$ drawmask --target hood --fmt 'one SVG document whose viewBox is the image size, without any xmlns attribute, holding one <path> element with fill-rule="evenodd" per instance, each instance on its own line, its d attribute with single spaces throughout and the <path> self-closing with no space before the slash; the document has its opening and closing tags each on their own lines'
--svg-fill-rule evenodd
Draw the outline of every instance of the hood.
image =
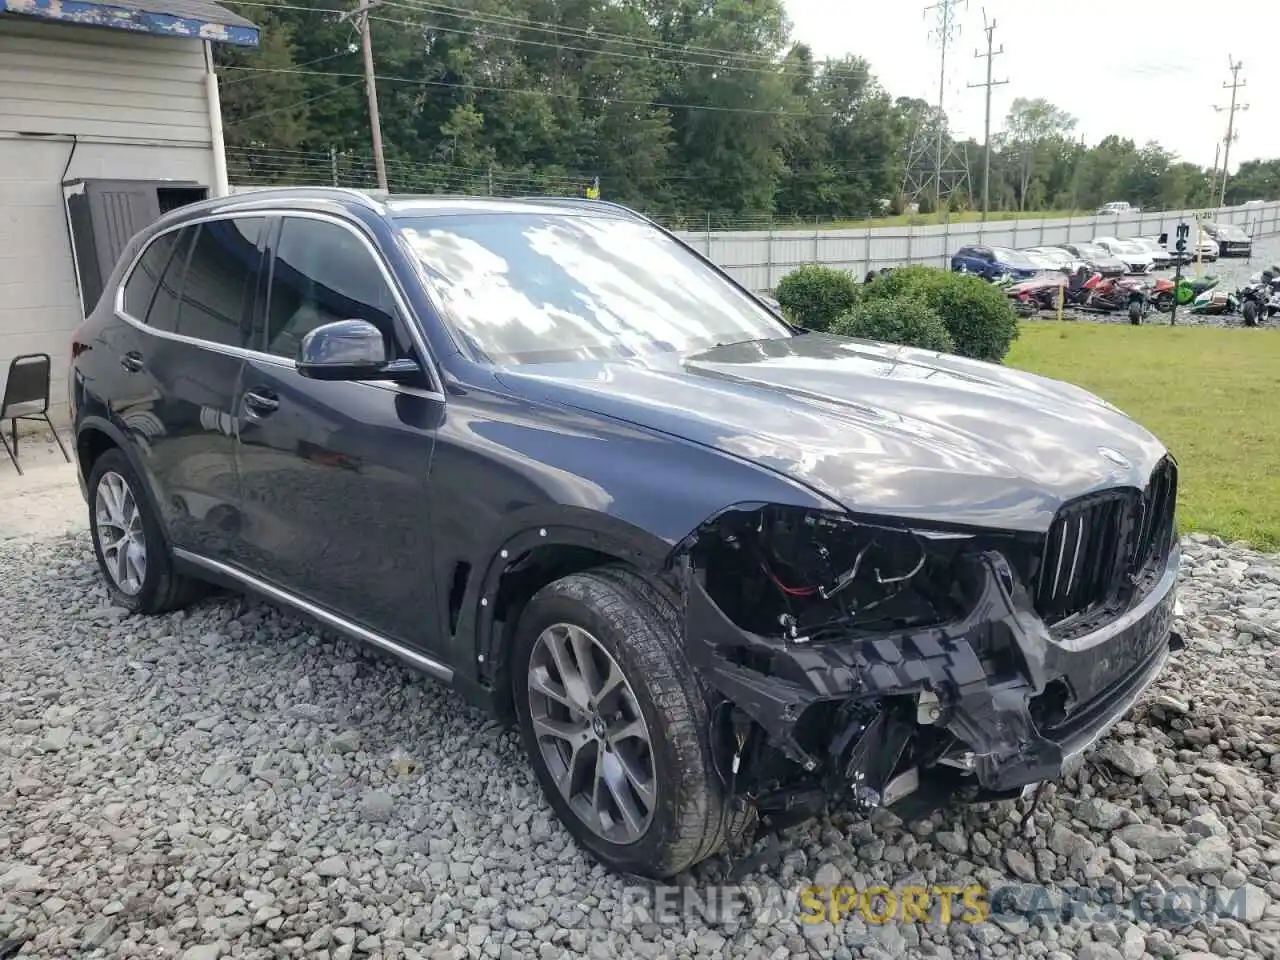
<svg viewBox="0 0 1280 960">
<path fill-rule="evenodd" d="M 996 365 L 927 351 L 809 333 L 800 336 L 727 345 L 689 356 L 672 356 L 647 362 L 582 362 L 528 365 L 501 370 L 498 377 L 517 395 L 617 419 L 750 461 L 800 482 L 854 512 L 997 529 L 1044 531 L 1062 502 L 1105 486 L 1143 486 L 1165 449 L 1156 438 L 1114 408 L 1077 387 Z M 660 452 L 647 468 L 660 469 Z M 725 490 L 726 506 L 734 501 L 733 490 Z"/>
</svg>

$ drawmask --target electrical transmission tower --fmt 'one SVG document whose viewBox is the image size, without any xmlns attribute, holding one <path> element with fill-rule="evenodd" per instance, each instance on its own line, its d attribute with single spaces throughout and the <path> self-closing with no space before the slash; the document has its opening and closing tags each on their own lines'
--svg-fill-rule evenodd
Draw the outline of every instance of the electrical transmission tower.
<svg viewBox="0 0 1280 960">
<path fill-rule="evenodd" d="M 940 0 L 924 9 L 924 15 L 936 14 L 936 23 L 930 33 L 940 44 L 940 61 L 938 96 L 934 117 L 929 117 L 925 111 L 917 119 L 909 151 L 903 191 L 910 200 L 918 200 L 922 195 L 931 194 L 936 209 L 940 210 L 944 199 L 949 199 L 952 194 L 968 187 L 968 169 L 967 158 L 960 164 L 954 143 L 949 142 L 944 106 L 948 46 L 960 30 L 955 15 L 956 7 L 967 7 L 969 0 Z M 932 164 L 925 160 L 932 152 Z"/>
<path fill-rule="evenodd" d="M 1226 108 L 1214 106 L 1216 112 L 1228 111 L 1228 125 L 1223 145 L 1222 176 L 1221 189 L 1219 197 L 1219 207 L 1225 206 L 1225 196 L 1227 185 L 1231 144 L 1238 136 L 1234 128 L 1234 118 L 1237 111 L 1248 110 L 1249 104 L 1237 104 L 1237 91 L 1246 86 L 1246 81 L 1239 79 L 1239 73 L 1242 68 L 1242 61 L 1234 61 L 1229 58 L 1232 81 L 1223 83 L 1223 88 L 1231 90 L 1230 106 Z"/>
<path fill-rule="evenodd" d="M 987 49 L 985 54 L 979 50 L 975 51 L 975 59 L 986 58 L 986 80 L 982 83 L 970 83 L 968 88 L 985 88 L 984 151 L 985 155 L 984 160 L 982 198 L 982 215 L 985 222 L 989 209 L 989 189 L 991 154 L 991 106 L 992 90 L 994 86 L 1008 84 L 1008 80 L 993 81 L 993 63 L 994 57 L 1003 53 L 1003 44 L 995 50 L 993 38 L 997 23 L 994 18 L 988 23 L 984 7 L 983 13 L 984 29 L 987 40 Z"/>
</svg>

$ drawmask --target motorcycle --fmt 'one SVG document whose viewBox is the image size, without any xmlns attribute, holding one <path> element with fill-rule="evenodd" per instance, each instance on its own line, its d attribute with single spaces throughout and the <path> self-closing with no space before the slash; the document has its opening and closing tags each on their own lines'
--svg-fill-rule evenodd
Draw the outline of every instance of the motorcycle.
<svg viewBox="0 0 1280 960">
<path fill-rule="evenodd" d="M 1139 325 L 1145 316 L 1150 303 L 1148 287 L 1138 278 L 1124 277 L 1105 279 L 1096 274 L 1083 285 L 1085 296 L 1080 305 L 1082 309 L 1098 312 L 1111 313 L 1126 310 L 1131 325 Z"/>
<path fill-rule="evenodd" d="M 1151 292 L 1152 304 L 1158 312 L 1170 313 L 1176 300 L 1177 306 L 1185 306 L 1192 303 L 1202 294 L 1216 287 L 1220 279 L 1215 276 L 1207 276 L 1199 279 L 1184 277 L 1180 278 L 1175 288 L 1174 280 L 1163 278 L 1156 280 Z"/>
<path fill-rule="evenodd" d="M 1229 291 L 1221 291 L 1210 289 L 1199 294 L 1192 303 L 1190 309 L 1192 314 L 1201 315 L 1220 316 L 1236 313 L 1239 309 L 1240 304 L 1236 293 Z"/>
<path fill-rule="evenodd" d="M 1271 287 L 1269 283 L 1256 282 L 1247 284 L 1236 293 L 1245 326 L 1257 326 L 1260 315 L 1265 312 L 1273 294 Z"/>
<path fill-rule="evenodd" d="M 1006 288 L 1006 293 L 1012 302 L 1016 312 L 1023 317 L 1032 317 L 1040 310 L 1056 311 L 1060 295 L 1066 304 L 1065 278 L 1045 277 L 1020 282 Z"/>
<path fill-rule="evenodd" d="M 1271 267 L 1251 276 L 1248 283 L 1237 292 L 1244 323 L 1248 326 L 1255 326 L 1263 315 L 1270 318 L 1280 311 L 1280 267 Z"/>
</svg>

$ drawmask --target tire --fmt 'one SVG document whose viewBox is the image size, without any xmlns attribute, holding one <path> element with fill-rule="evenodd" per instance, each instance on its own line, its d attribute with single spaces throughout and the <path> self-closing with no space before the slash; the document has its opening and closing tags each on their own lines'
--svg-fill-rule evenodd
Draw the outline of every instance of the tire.
<svg viewBox="0 0 1280 960">
<path fill-rule="evenodd" d="M 1255 301 L 1249 300 L 1243 304 L 1242 311 L 1243 318 L 1245 326 L 1257 326 L 1259 311 L 1258 305 Z"/>
<path fill-rule="evenodd" d="M 1169 293 L 1161 293 L 1154 298 L 1153 305 L 1158 312 L 1165 313 L 1171 312 L 1173 305 L 1173 295 Z"/>
<path fill-rule="evenodd" d="M 1131 325 L 1137 325 L 1141 324 L 1142 318 L 1142 305 L 1136 301 L 1131 301 L 1128 305 L 1128 315 Z"/>
<path fill-rule="evenodd" d="M 516 630 L 512 670 L 513 694 L 522 741 L 549 803 L 578 843 L 611 870 L 658 879 L 670 878 L 713 854 L 747 824 L 731 814 L 710 751 L 707 702 L 684 655 L 676 611 L 668 599 L 643 578 L 626 568 L 609 566 L 567 576 L 539 590 L 523 610 Z M 609 718 L 614 725 L 633 728 L 636 716 L 642 718 L 649 736 L 648 763 L 640 754 L 638 741 L 623 741 L 606 750 L 603 756 L 631 750 L 631 768 L 649 775 L 651 804 L 646 820 L 631 838 L 604 832 L 588 823 L 581 812 L 587 799 L 571 786 L 572 804 L 560 787 L 551 766 L 563 767 L 568 745 L 556 737 L 541 739 L 535 731 L 535 714 L 544 718 L 551 703 L 537 688 L 552 673 L 547 636 L 572 645 L 572 639 L 562 637 L 562 630 L 583 632 L 619 668 L 625 683 L 600 712 L 626 714 Z M 582 753 L 582 770 L 589 773 L 602 743 L 585 741 L 573 753 Z M 640 792 L 627 792 L 639 810 Z M 609 665 L 597 659 L 598 675 Z M 554 708 L 562 717 L 570 714 L 558 704 Z M 619 697 L 632 696 L 625 705 Z"/>
<path fill-rule="evenodd" d="M 184 607 L 203 592 L 203 584 L 174 573 L 172 554 L 149 493 L 124 453 L 114 448 L 105 452 L 95 461 L 87 483 L 91 537 L 99 568 L 113 604 L 140 614 L 157 614 Z M 127 524 L 131 534 L 130 543 L 123 547 L 115 546 L 124 536 L 112 536 L 125 528 L 115 524 L 124 522 L 131 502 L 133 520 Z M 117 503 L 122 483 L 125 495 L 113 522 L 106 502 Z M 121 575 L 122 568 L 117 559 L 125 552 L 127 575 Z M 135 546 L 142 545 L 141 564 Z M 107 499 L 100 502 L 100 493 Z"/>
</svg>

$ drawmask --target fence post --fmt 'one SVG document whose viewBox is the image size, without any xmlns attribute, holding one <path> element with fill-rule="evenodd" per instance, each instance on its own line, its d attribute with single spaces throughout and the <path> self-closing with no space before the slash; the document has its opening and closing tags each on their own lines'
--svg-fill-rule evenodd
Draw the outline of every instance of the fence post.
<svg viewBox="0 0 1280 960">
<path fill-rule="evenodd" d="M 863 278 L 872 270 L 871 245 L 872 234 L 870 228 L 864 228 L 864 263 Z"/>
<path fill-rule="evenodd" d="M 769 224 L 766 242 L 767 246 L 766 254 L 767 260 L 767 278 L 766 285 L 768 290 L 773 290 L 775 286 L 773 271 L 773 243 L 774 235 L 772 218 Z"/>
<path fill-rule="evenodd" d="M 1011 246 L 1016 249 L 1018 246 L 1018 219 L 1014 217 L 1013 224 L 1013 229 Z"/>
<path fill-rule="evenodd" d="M 705 254 L 710 260 L 711 248 L 711 212 L 707 211 L 706 215 L 705 238 Z"/>
<path fill-rule="evenodd" d="M 912 255 L 912 223 L 908 218 L 907 231 L 906 264 L 910 266 L 913 262 Z"/>
<path fill-rule="evenodd" d="M 818 242 L 819 232 L 815 222 L 815 227 L 811 242 L 811 255 L 809 263 L 819 263 L 819 246 Z"/>
<path fill-rule="evenodd" d="M 1045 233 L 1046 219 L 1043 215 L 1040 219 L 1040 225 L 1038 246 L 1044 247 Z"/>
<path fill-rule="evenodd" d="M 942 267 L 945 269 L 948 263 L 950 244 L 950 213 L 945 221 L 946 226 L 944 236 L 944 250 L 942 256 Z"/>
<path fill-rule="evenodd" d="M 1072 235 L 1072 231 L 1074 216 L 1074 211 L 1069 211 L 1068 219 L 1066 244 L 1073 242 Z"/>
</svg>

